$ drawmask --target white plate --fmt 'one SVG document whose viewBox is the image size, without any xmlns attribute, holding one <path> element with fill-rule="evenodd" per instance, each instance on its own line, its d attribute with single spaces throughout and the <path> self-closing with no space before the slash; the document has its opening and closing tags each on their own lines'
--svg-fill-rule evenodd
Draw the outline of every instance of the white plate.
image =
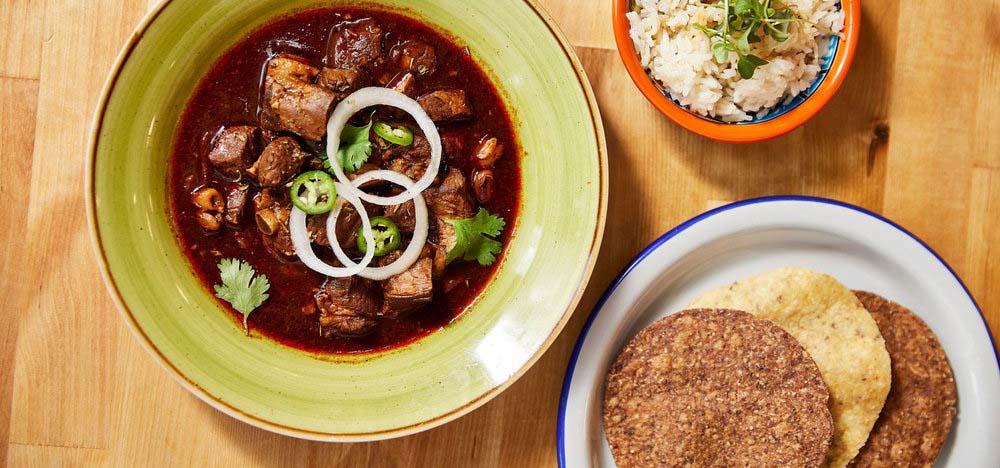
<svg viewBox="0 0 1000 468">
<path fill-rule="evenodd" d="M 700 292 L 761 272 L 784 266 L 802 266 L 830 274 L 851 288 L 868 290 L 905 305 L 923 318 L 938 336 L 954 370 L 958 391 L 958 417 L 936 467 L 998 467 L 1000 448 L 996 438 L 1000 431 L 1000 367 L 991 337 L 976 303 L 950 267 L 920 240 L 893 222 L 858 207 L 830 200 L 801 197 L 771 197 L 740 202 L 705 213 L 673 229 L 640 253 L 608 289 L 586 323 L 571 359 L 564 383 L 558 421 L 558 454 L 560 467 L 615 467 L 600 420 L 605 372 L 618 352 L 639 330 L 660 318 L 680 310 Z"/>
</svg>

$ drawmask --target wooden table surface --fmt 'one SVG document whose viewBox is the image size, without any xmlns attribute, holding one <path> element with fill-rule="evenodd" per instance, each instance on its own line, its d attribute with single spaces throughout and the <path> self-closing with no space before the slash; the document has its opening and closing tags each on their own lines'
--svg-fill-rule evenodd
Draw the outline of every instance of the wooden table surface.
<svg viewBox="0 0 1000 468">
<path fill-rule="evenodd" d="M 1000 167 L 1000 0 L 952 0 L 943 12 L 939 2 L 864 0 L 861 39 L 854 65 L 837 97 L 805 127 L 773 142 L 748 146 L 718 144 L 690 134 L 660 116 L 630 82 L 614 48 L 610 24 L 610 0 L 541 0 L 575 46 L 590 77 L 604 116 L 610 155 L 610 206 L 604 245 L 586 295 L 561 337 L 527 375 L 494 401 L 453 423 L 415 436 L 370 444 L 331 444 L 302 441 L 265 432 L 225 416 L 182 389 L 140 347 L 121 320 L 98 275 L 86 228 L 82 180 L 90 121 L 105 77 L 121 45 L 155 0 L 0 0 L 0 198 L 2 283 L 0 305 L 0 458 L 12 466 L 445 466 L 555 467 L 555 427 L 561 381 L 576 337 L 599 295 L 636 252 L 669 228 L 722 202 L 773 194 L 804 194 L 837 198 L 882 213 L 916 233 L 941 254 L 965 280 L 995 331 L 1000 327 Z"/>
</svg>

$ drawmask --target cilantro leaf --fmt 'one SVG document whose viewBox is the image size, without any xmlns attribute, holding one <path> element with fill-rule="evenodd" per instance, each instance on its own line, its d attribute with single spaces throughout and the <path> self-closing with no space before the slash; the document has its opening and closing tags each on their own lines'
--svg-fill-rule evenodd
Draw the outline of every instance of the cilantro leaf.
<svg viewBox="0 0 1000 468">
<path fill-rule="evenodd" d="M 332 175 L 332 168 L 329 157 L 327 152 L 324 151 L 318 154 L 318 158 L 321 160 L 323 168 Z"/>
<path fill-rule="evenodd" d="M 489 213 L 486 209 L 481 209 L 474 217 L 460 220 L 447 220 L 455 228 L 457 243 L 447 255 L 446 261 L 450 263 L 455 260 L 460 259 L 467 261 L 475 260 L 480 264 L 484 266 L 492 265 L 496 260 L 502 248 L 502 244 L 493 238 L 499 236 L 506 224 L 503 218 Z"/>
<path fill-rule="evenodd" d="M 228 302 L 244 316 L 244 325 L 248 330 L 248 317 L 251 312 L 262 304 L 269 296 L 267 292 L 270 286 L 269 280 L 263 275 L 257 275 L 254 269 L 246 262 L 235 259 L 222 259 L 218 265 L 222 282 L 222 285 L 215 285 L 216 296 Z"/>
<path fill-rule="evenodd" d="M 357 171 L 368 159 L 372 152 L 372 144 L 370 140 L 370 131 L 374 121 L 370 116 L 367 126 L 357 127 L 347 124 L 342 132 L 341 137 L 340 146 L 338 150 L 337 157 L 339 163 L 346 173 L 351 173 Z"/>
</svg>

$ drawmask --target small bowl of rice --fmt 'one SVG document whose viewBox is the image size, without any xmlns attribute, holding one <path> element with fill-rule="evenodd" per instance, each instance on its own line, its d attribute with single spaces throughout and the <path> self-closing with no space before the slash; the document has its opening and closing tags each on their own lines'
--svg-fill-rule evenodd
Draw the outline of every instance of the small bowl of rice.
<svg viewBox="0 0 1000 468">
<path fill-rule="evenodd" d="M 853 59 L 860 25 L 860 0 L 614 0 L 614 29 L 618 50 L 632 79 L 648 100 L 664 114 L 684 128 L 709 138 L 729 142 L 755 142 L 781 136 L 801 126 L 818 112 L 833 96 L 844 79 Z"/>
</svg>

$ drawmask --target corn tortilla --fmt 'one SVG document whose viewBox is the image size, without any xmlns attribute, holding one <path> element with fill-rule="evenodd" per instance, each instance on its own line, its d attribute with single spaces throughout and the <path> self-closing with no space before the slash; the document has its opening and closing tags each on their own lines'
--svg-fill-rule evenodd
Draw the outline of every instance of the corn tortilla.
<svg viewBox="0 0 1000 468">
<path fill-rule="evenodd" d="M 708 292 L 693 301 L 689 308 L 720 308 L 744 310 L 759 318 L 773 321 L 798 340 L 816 362 L 831 396 L 830 407 L 835 427 L 834 438 L 824 466 L 832 468 L 843 468 L 854 458 L 865 443 L 886 400 L 891 384 L 890 358 L 876 322 L 851 291 L 830 276 L 803 268 L 787 267 L 748 278 Z"/>
</svg>

